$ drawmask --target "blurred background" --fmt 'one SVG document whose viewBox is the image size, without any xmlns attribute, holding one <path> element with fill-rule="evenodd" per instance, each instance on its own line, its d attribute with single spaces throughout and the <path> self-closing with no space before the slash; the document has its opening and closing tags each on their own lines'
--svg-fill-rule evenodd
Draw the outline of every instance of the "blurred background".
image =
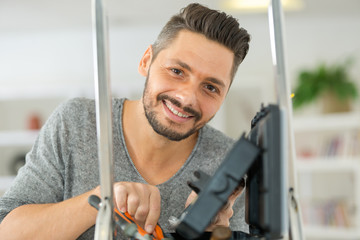
<svg viewBox="0 0 360 240">
<path fill-rule="evenodd" d="M 357 93 L 360 83 L 360 0 L 288 0 L 283 2 L 284 9 L 287 75 L 297 103 L 294 113 L 294 128 L 297 158 L 298 187 L 307 239 L 360 239 L 360 172 L 359 141 L 360 117 Z M 24 163 L 24 155 L 30 150 L 38 131 L 52 112 L 61 102 L 74 97 L 94 97 L 91 0 L 62 1 L 44 0 L 0 0 L 0 196 L 10 184 L 19 167 Z M 240 23 L 252 36 L 249 53 L 239 69 L 225 103 L 210 124 L 234 138 L 250 130 L 250 121 L 263 104 L 276 103 L 276 95 L 273 66 L 271 56 L 267 7 L 268 1 L 242 0 L 204 0 L 199 2 L 211 8 L 222 10 L 236 17 Z M 192 1 L 182 0 L 135 0 L 129 1 L 107 0 L 109 22 L 111 83 L 114 96 L 134 99 L 141 96 L 145 79 L 136 72 L 139 61 L 149 44 L 153 43 L 159 32 L 168 19 Z M 336 103 L 338 97 L 341 101 Z"/>
</svg>

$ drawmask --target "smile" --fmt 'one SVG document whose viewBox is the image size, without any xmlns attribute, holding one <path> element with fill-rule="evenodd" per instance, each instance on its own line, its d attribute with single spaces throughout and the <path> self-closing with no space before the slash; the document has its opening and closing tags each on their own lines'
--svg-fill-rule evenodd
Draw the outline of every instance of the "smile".
<svg viewBox="0 0 360 240">
<path fill-rule="evenodd" d="M 168 109 L 175 115 L 179 117 L 185 118 L 189 118 L 190 116 L 177 111 L 178 110 L 176 110 L 171 106 L 169 105 L 167 101 L 164 101 L 165 104 Z"/>
</svg>

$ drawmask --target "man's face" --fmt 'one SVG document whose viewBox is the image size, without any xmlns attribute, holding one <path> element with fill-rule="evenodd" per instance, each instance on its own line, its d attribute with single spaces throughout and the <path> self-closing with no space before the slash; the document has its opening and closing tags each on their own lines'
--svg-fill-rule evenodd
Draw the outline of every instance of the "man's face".
<svg viewBox="0 0 360 240">
<path fill-rule="evenodd" d="M 152 52 L 148 49 L 148 56 L 145 54 L 142 60 L 146 65 L 141 73 L 147 77 L 144 91 L 142 99 L 146 116 L 154 131 L 170 140 L 179 141 L 186 138 L 196 132 L 208 122 L 215 114 L 219 109 L 226 95 L 230 85 L 231 77 L 231 70 L 233 63 L 233 53 L 225 47 L 209 39 L 200 34 L 182 30 L 169 46 L 158 53 L 157 57 L 151 62 Z"/>
</svg>

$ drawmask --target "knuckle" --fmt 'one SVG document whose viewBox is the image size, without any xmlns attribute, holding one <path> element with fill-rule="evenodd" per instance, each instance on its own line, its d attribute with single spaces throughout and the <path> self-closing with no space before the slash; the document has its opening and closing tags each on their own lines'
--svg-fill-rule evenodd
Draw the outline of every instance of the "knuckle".
<svg viewBox="0 0 360 240">
<path fill-rule="evenodd" d="M 160 196 L 160 191 L 159 190 L 156 186 L 150 185 L 149 186 L 149 190 L 150 190 L 152 194 L 159 194 Z"/>
<path fill-rule="evenodd" d="M 123 194 L 121 193 L 127 192 L 127 190 L 126 186 L 122 183 L 116 183 L 114 186 L 114 193 L 119 194 Z"/>
<path fill-rule="evenodd" d="M 138 208 L 135 215 L 135 219 L 138 220 L 143 220 L 147 217 L 149 210 L 149 208 L 145 206 L 142 206 Z"/>
<path fill-rule="evenodd" d="M 229 223 L 229 218 L 225 217 L 220 217 L 222 218 L 219 218 L 217 223 L 215 224 L 225 226 L 229 226 L 230 222 Z"/>
<path fill-rule="evenodd" d="M 138 208 L 139 214 L 143 215 L 147 215 L 149 211 L 149 206 L 142 205 L 144 206 L 141 206 Z"/>
<path fill-rule="evenodd" d="M 232 208 L 230 208 L 228 212 L 228 214 L 229 218 L 233 216 L 234 212 Z"/>
<path fill-rule="evenodd" d="M 114 192 L 116 192 L 120 190 L 122 186 L 118 183 L 114 184 L 114 185 L 113 189 L 114 187 Z"/>
<path fill-rule="evenodd" d="M 138 186 L 144 194 L 149 194 L 150 190 L 149 192 L 149 188 L 148 185 L 144 184 L 141 184 Z"/>
<path fill-rule="evenodd" d="M 140 202 L 140 199 L 136 196 L 132 196 L 128 198 L 128 203 L 129 205 L 138 206 Z"/>
</svg>

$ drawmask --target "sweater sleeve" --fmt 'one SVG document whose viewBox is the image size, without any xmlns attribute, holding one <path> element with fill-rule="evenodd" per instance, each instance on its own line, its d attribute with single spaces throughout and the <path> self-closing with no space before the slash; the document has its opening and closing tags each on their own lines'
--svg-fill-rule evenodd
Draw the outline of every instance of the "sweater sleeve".
<svg viewBox="0 0 360 240">
<path fill-rule="evenodd" d="M 26 163 L 19 171 L 12 185 L 6 193 L 0 199 L 0 223 L 7 214 L 17 207 L 28 204 L 55 203 L 63 200 L 63 190 L 64 186 L 63 175 L 63 156 L 66 151 L 64 151 L 67 133 L 65 125 L 62 121 L 62 113 L 66 107 L 66 103 L 57 108 L 47 121 L 40 131 L 36 141 L 31 150 L 26 156 Z"/>
</svg>

